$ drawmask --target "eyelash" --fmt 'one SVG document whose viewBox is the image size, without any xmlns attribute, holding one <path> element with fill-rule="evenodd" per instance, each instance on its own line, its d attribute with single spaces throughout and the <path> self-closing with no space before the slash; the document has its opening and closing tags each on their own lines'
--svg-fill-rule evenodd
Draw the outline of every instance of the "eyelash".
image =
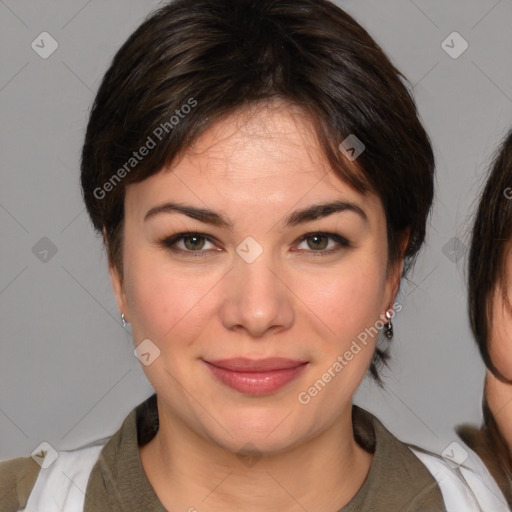
<svg viewBox="0 0 512 512">
<path fill-rule="evenodd" d="M 187 232 L 183 233 L 179 233 L 163 239 L 159 241 L 159 244 L 165 248 L 170 250 L 173 252 L 188 255 L 192 257 L 206 257 L 208 250 L 198 250 L 196 251 L 186 250 L 175 247 L 178 242 L 186 238 L 193 237 L 203 238 L 212 243 L 214 243 L 214 239 L 211 237 L 205 234 L 194 232 Z M 334 249 L 317 251 L 311 250 L 305 250 L 313 255 L 313 257 L 319 257 L 331 255 L 343 249 L 350 248 L 352 247 L 351 243 L 344 237 L 335 233 L 323 232 L 311 232 L 302 236 L 298 241 L 299 245 L 310 237 L 316 235 L 324 236 L 338 243 L 340 247 Z"/>
</svg>

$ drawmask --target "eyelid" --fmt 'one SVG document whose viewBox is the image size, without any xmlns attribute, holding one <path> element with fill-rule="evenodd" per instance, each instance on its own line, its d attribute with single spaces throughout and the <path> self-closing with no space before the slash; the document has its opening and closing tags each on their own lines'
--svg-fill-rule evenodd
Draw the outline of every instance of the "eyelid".
<svg viewBox="0 0 512 512">
<path fill-rule="evenodd" d="M 206 250 L 202 249 L 195 251 L 187 250 L 175 247 L 177 243 L 183 240 L 184 238 L 196 236 L 199 238 L 203 238 L 213 244 L 217 243 L 215 238 L 209 235 L 203 233 L 197 232 L 182 232 L 169 236 L 165 237 L 159 240 L 158 244 L 171 251 L 177 253 L 192 255 L 196 254 L 199 255 L 205 255 L 205 253 L 210 251 L 213 249 Z"/>
<path fill-rule="evenodd" d="M 182 232 L 160 239 L 158 244 L 174 252 L 189 255 L 198 255 L 193 257 L 204 256 L 213 249 L 206 250 L 202 249 L 195 251 L 182 249 L 175 247 L 177 243 L 185 238 L 195 236 L 199 238 L 203 238 L 213 244 L 217 244 L 215 237 L 199 232 Z M 334 241 L 338 244 L 337 248 L 325 250 L 300 250 L 298 251 L 319 256 L 333 254 L 342 250 L 353 247 L 352 243 L 345 237 L 337 233 L 322 231 L 311 231 L 301 236 L 293 245 L 299 245 L 309 237 L 315 235 L 320 235 L 325 236 L 329 239 Z"/>
<path fill-rule="evenodd" d="M 321 235 L 326 237 L 330 240 L 333 240 L 341 246 L 347 248 L 352 247 L 351 242 L 345 237 L 337 233 L 317 231 L 313 231 L 315 232 L 310 232 L 300 237 L 298 241 L 299 244 L 306 240 L 309 237 L 315 235 Z M 331 249 L 330 250 L 316 251 L 311 250 L 306 252 L 311 252 L 317 254 L 335 252 L 335 250 Z"/>
</svg>

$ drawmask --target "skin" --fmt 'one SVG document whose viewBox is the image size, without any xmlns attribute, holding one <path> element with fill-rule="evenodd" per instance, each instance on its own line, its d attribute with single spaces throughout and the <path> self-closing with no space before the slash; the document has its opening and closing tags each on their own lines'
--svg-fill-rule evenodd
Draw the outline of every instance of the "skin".
<svg viewBox="0 0 512 512">
<path fill-rule="evenodd" d="M 507 445 L 511 458 L 512 456 L 512 385 L 502 382 L 489 372 L 486 372 L 485 391 L 489 407 L 491 411 L 501 434 Z"/>
<path fill-rule="evenodd" d="M 507 282 L 506 292 L 509 298 L 508 302 L 504 299 L 502 291 L 497 287 L 493 297 L 489 348 L 490 356 L 500 372 L 508 379 L 512 381 L 512 310 L 510 301 L 512 286 L 512 251 L 510 246 L 507 250 Z M 485 385 L 485 394 L 491 411 L 496 421 L 498 427 L 509 448 L 509 451 L 512 457 L 512 384 L 502 382 L 487 371 Z"/>
<path fill-rule="evenodd" d="M 319 511 L 334 511 L 347 504 L 364 482 L 373 458 L 355 442 L 351 422 L 352 397 L 367 371 L 375 348 L 375 336 L 307 406 L 298 402 L 298 394 L 308 389 L 350 346 L 356 336 L 381 318 L 394 302 L 402 269 L 402 260 L 389 266 L 385 215 L 380 199 L 373 194 L 361 195 L 335 175 L 320 148 L 306 115 L 288 105 L 276 103 L 236 113 L 210 127 L 174 164 L 140 183 L 127 186 L 125 201 L 123 277 L 111 265 L 111 275 L 118 306 L 132 326 L 135 345 L 148 338 L 160 349 L 160 356 L 143 369 L 157 394 L 160 428 L 154 439 L 140 450 L 141 462 L 150 482 L 163 505 L 170 510 Z M 297 379 L 269 395 L 253 396 L 233 390 L 217 380 L 201 361 L 244 356 L 256 359 L 278 356 L 310 362 Z M 170 200 L 216 211 L 233 221 L 232 229 L 209 225 L 179 213 L 159 213 L 144 221 L 147 211 Z M 342 200 L 361 207 L 367 219 L 350 210 L 291 227 L 282 224 L 291 211 L 334 200 Z M 213 240 L 176 242 L 187 254 L 174 253 L 158 241 L 187 230 L 212 236 Z M 235 248 L 248 236 L 252 236 L 264 250 L 251 264 L 238 255 Z M 350 248 L 329 239 L 299 241 L 303 235 L 314 232 L 338 233 L 350 241 Z M 253 446 L 260 456 L 250 466 L 239 457 L 250 453 Z M 322 257 L 315 253 L 336 248 L 341 250 Z M 191 255 L 192 250 L 204 252 L 204 258 Z"/>
</svg>

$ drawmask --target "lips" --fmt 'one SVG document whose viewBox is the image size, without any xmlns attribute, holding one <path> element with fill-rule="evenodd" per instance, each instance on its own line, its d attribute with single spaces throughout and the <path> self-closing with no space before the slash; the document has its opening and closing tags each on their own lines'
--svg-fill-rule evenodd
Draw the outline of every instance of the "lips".
<svg viewBox="0 0 512 512">
<path fill-rule="evenodd" d="M 212 361 L 207 361 L 213 365 L 228 370 L 240 372 L 265 372 L 295 368 L 307 362 L 305 361 L 295 360 L 277 357 L 258 360 L 256 360 L 245 358 L 237 358 Z"/>
<path fill-rule="evenodd" d="M 215 377 L 223 384 L 242 393 L 257 396 L 272 393 L 282 388 L 295 379 L 303 372 L 309 363 L 305 361 L 276 357 L 257 360 L 245 358 L 238 358 L 208 361 L 203 361 Z"/>
</svg>

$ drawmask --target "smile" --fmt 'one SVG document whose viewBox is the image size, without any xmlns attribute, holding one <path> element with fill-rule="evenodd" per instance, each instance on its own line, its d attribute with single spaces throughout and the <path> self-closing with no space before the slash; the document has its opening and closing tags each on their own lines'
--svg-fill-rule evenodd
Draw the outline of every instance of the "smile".
<svg viewBox="0 0 512 512">
<path fill-rule="evenodd" d="M 282 358 L 271 358 L 260 360 L 254 360 L 242 358 L 212 361 L 203 361 L 215 377 L 222 383 L 239 392 L 255 396 L 259 396 L 272 393 L 282 388 L 292 381 L 299 377 L 308 365 L 308 361 L 301 361 Z"/>
</svg>

